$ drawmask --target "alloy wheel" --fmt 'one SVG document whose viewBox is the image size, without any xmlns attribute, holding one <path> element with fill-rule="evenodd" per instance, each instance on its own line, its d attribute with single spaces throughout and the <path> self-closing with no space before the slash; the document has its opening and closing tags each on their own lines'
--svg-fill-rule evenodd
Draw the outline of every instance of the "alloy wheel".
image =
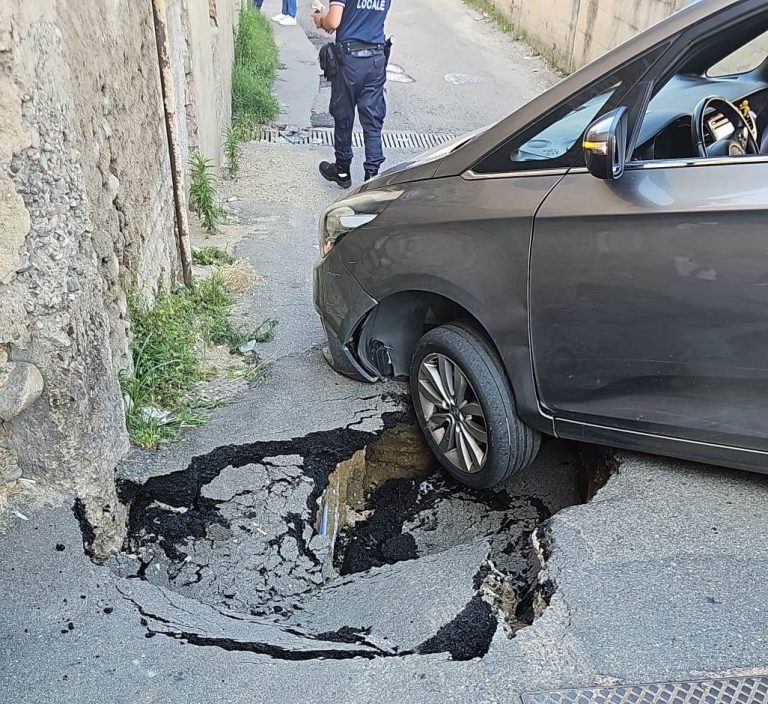
<svg viewBox="0 0 768 704">
<path fill-rule="evenodd" d="M 488 444 L 486 420 L 474 389 L 461 368 L 447 356 L 437 353 L 426 355 L 419 366 L 418 377 L 419 400 L 428 431 L 445 459 L 462 472 L 472 474 L 479 472 L 483 467 L 488 455 Z"/>
</svg>

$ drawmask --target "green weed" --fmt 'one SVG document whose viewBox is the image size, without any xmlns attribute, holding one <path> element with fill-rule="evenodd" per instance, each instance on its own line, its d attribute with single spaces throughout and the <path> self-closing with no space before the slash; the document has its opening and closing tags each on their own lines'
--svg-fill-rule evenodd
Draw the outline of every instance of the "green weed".
<svg viewBox="0 0 768 704">
<path fill-rule="evenodd" d="M 225 131 L 225 137 L 224 148 L 228 174 L 230 179 L 236 179 L 239 172 L 241 159 L 242 158 L 240 143 L 243 138 L 242 129 L 237 127 L 237 123 L 229 127 Z"/>
<path fill-rule="evenodd" d="M 259 327 L 255 330 L 250 339 L 253 339 L 260 343 L 265 343 L 273 340 L 280 322 L 275 318 L 270 317 L 263 321 Z"/>
<path fill-rule="evenodd" d="M 235 60 L 232 77 L 232 99 L 234 124 L 242 130 L 256 124 L 263 124 L 274 120 L 279 112 L 279 105 L 273 93 L 273 87 L 279 63 L 279 57 L 269 20 L 253 8 L 248 8 L 241 12 L 235 39 Z"/>
<path fill-rule="evenodd" d="M 215 246 L 208 246 L 200 248 L 193 248 L 193 261 L 196 265 L 207 266 L 225 264 L 232 264 L 235 260 L 232 254 L 222 248 Z"/>
<path fill-rule="evenodd" d="M 219 205 L 214 176 L 212 172 L 212 162 L 198 151 L 192 157 L 190 161 L 191 172 L 190 201 L 191 206 L 198 215 L 205 231 L 210 235 L 215 234 L 218 230 L 222 215 L 222 210 Z"/>
<path fill-rule="evenodd" d="M 263 129 L 260 125 L 253 123 L 249 117 L 238 116 L 233 123 L 233 126 L 240 141 L 256 141 L 260 140 L 263 134 Z"/>
<path fill-rule="evenodd" d="M 199 336 L 194 307 L 185 289 L 174 293 L 163 292 L 157 298 L 154 306 L 148 307 L 133 299 L 129 300 L 129 311 L 132 323 L 134 375 L 134 384 L 131 388 L 131 397 L 145 405 L 168 408 L 174 406 L 199 376 L 200 371 L 199 348 Z"/>
<path fill-rule="evenodd" d="M 121 371 L 119 379 L 126 403 L 126 422 L 130 438 L 141 447 L 152 448 L 177 439 L 182 429 L 203 424 L 210 418 L 208 412 L 223 402 L 191 395 L 196 383 L 206 378 L 202 357 L 206 344 L 228 344 L 233 351 L 255 336 L 230 322 L 234 299 L 224 286 L 218 275 L 197 281 L 193 286 L 170 292 L 160 292 L 152 306 L 147 306 L 134 297 L 129 298 L 129 310 L 132 328 L 133 375 Z"/>
<path fill-rule="evenodd" d="M 204 339 L 214 344 L 227 344 L 234 353 L 238 347 L 246 341 L 247 333 L 233 325 L 230 318 L 234 300 L 233 296 L 228 292 L 222 283 L 220 277 L 215 275 L 197 283 L 191 293 L 201 327 L 201 333 Z"/>
<path fill-rule="evenodd" d="M 504 32 L 512 35 L 518 39 L 522 38 L 520 34 L 506 16 L 493 4 L 488 0 L 464 0 L 465 4 L 479 12 L 486 15 Z"/>
</svg>

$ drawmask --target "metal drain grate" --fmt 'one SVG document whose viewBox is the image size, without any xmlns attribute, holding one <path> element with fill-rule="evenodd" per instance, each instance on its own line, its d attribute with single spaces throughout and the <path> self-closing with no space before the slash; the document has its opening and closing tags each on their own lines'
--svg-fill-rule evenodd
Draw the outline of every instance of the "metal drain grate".
<svg viewBox="0 0 768 704">
<path fill-rule="evenodd" d="M 308 130 L 296 131 L 269 129 L 262 132 L 258 141 L 263 143 L 305 145 L 334 146 L 334 130 L 326 128 L 315 128 Z M 388 149 L 419 150 L 426 150 L 443 144 L 455 138 L 453 134 L 429 133 L 422 133 L 406 131 L 386 131 L 382 133 L 383 146 Z M 354 132 L 353 137 L 353 147 L 360 148 L 364 146 L 363 132 Z"/>
<path fill-rule="evenodd" d="M 526 694 L 522 697 L 524 704 L 765 704 L 768 700 L 768 677 L 750 677 L 742 678 L 680 683 L 661 683 L 637 686 L 622 686 L 610 688 L 567 690 L 557 692 Z"/>
</svg>

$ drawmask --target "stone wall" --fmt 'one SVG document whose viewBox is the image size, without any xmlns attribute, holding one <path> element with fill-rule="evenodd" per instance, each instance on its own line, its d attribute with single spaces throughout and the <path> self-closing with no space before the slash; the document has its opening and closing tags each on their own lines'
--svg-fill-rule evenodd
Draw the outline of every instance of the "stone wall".
<svg viewBox="0 0 768 704">
<path fill-rule="evenodd" d="M 573 0 L 491 0 L 536 49 L 560 68 L 568 72 L 575 70 L 688 4 L 691 0 Z"/>
<path fill-rule="evenodd" d="M 3 0 L 0 4 L 0 478 L 19 474 L 70 484 L 96 495 L 128 448 L 117 371 L 130 366 L 126 298 L 129 290 L 150 299 L 160 286 L 168 287 L 178 280 L 179 265 L 175 227 L 175 205 L 151 0 L 94 0 L 77 4 L 50 0 Z M 221 134 L 229 120 L 229 92 L 236 0 L 218 0 L 214 18 L 209 0 L 168 0 L 179 138 L 184 156 L 197 145 L 216 158 Z"/>
</svg>

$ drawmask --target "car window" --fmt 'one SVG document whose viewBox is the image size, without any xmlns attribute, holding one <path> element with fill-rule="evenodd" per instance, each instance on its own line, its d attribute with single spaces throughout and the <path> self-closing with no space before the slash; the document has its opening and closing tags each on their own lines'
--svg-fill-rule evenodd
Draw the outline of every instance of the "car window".
<svg viewBox="0 0 768 704">
<path fill-rule="evenodd" d="M 617 93 L 622 84 L 614 76 L 593 85 L 560 104 L 555 110 L 503 144 L 473 169 L 478 174 L 511 172 L 524 170 L 554 168 L 571 165 L 574 161 L 574 153 L 580 146 L 580 138 L 588 127 Z"/>
<path fill-rule="evenodd" d="M 692 119 L 695 108 L 704 98 L 720 96 L 728 100 L 743 112 L 744 120 L 735 125 L 732 117 L 717 109 L 709 110 L 703 119 L 702 140 L 709 157 L 719 159 L 728 158 L 739 159 L 746 153 L 748 145 L 746 132 L 735 129 L 746 124 L 756 141 L 760 141 L 759 125 L 763 125 L 764 118 L 752 109 L 752 95 L 757 96 L 754 108 L 763 112 L 761 95 L 765 88 L 765 78 L 758 73 L 747 75 L 763 64 L 768 56 L 768 12 L 764 12 L 760 18 L 751 17 L 729 27 L 727 31 L 717 27 L 681 52 L 675 65 L 675 73 L 656 84 L 655 91 L 644 113 L 632 161 L 666 161 L 698 159 L 701 154 L 692 133 Z"/>
<path fill-rule="evenodd" d="M 616 84 L 609 89 L 598 94 L 577 107 L 562 118 L 549 125 L 529 139 L 524 142 L 518 147 L 514 146 L 510 154 L 511 161 L 518 163 L 556 159 L 563 156 L 569 152 L 579 140 L 584 132 L 615 92 L 620 84 Z"/>
<path fill-rule="evenodd" d="M 472 170 L 478 175 L 507 173 L 584 165 L 581 138 L 589 125 L 603 113 L 617 106 L 633 87 L 668 47 L 668 43 L 664 42 L 635 57 L 619 68 L 573 94 L 527 127 L 505 140 L 473 166 Z"/>
<path fill-rule="evenodd" d="M 737 75 L 753 71 L 763 64 L 768 56 L 768 31 L 749 42 L 745 44 L 710 68 L 707 72 L 707 77 L 720 77 L 732 75 Z"/>
</svg>

